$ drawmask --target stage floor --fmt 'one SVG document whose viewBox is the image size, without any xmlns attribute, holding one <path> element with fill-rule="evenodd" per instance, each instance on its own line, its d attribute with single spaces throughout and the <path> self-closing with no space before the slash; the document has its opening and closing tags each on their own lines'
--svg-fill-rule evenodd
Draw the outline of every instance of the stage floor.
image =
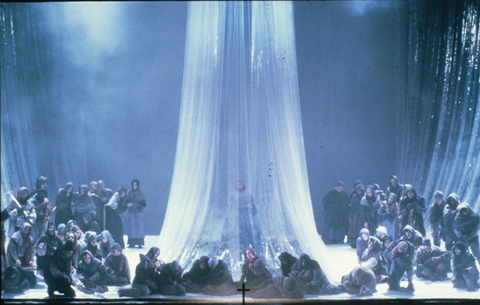
<svg viewBox="0 0 480 305">
<path fill-rule="evenodd" d="M 480 291 L 474 292 L 453 288 L 451 281 L 452 274 L 450 272 L 448 280 L 434 283 L 420 279 L 414 276 L 415 292 L 411 293 L 402 288 L 400 291 L 388 291 L 388 284 L 377 284 L 377 291 L 373 296 L 361 298 L 345 293 L 337 295 L 327 296 L 318 296 L 306 295 L 304 300 L 307 302 L 314 302 L 324 300 L 340 301 L 338 300 L 382 299 L 443 300 L 465 300 L 480 299 Z M 334 270 L 335 277 L 340 281 L 342 275 L 348 274 L 356 265 L 357 260 L 356 256 L 355 249 L 351 249 L 349 245 L 345 244 L 343 245 L 331 245 L 327 246 L 329 254 L 331 258 L 331 270 Z M 166 302 L 191 303 L 242 303 L 242 295 L 237 295 L 226 297 L 214 297 L 201 294 L 195 294 L 189 293 L 183 297 L 160 296 L 158 295 L 146 297 L 144 301 Z M 22 303 L 28 300 L 36 300 L 42 302 L 48 298 L 46 285 L 42 278 L 39 278 L 39 282 L 36 288 L 30 290 L 23 294 L 18 295 L 6 294 L 2 294 L 2 301 L 8 301 L 8 303 Z M 117 291 L 121 288 L 109 286 L 109 291 L 103 294 L 86 294 L 76 289 L 76 299 L 74 302 L 85 300 L 81 303 L 90 303 L 88 300 L 95 302 L 103 300 L 110 302 L 116 300 L 126 303 L 137 303 L 133 300 L 125 297 L 119 299 Z M 143 249 L 135 248 L 126 248 L 123 253 L 128 257 L 133 280 L 136 265 L 139 263 L 139 253 L 145 254 L 151 246 L 156 244 L 158 236 L 147 236 L 145 241 L 146 245 Z M 253 299 L 246 297 L 245 301 L 248 303 L 287 303 L 293 301 L 284 299 L 272 300 Z M 406 287 L 408 282 L 402 282 L 401 286 Z M 299 299 L 292 302 L 298 303 Z"/>
</svg>

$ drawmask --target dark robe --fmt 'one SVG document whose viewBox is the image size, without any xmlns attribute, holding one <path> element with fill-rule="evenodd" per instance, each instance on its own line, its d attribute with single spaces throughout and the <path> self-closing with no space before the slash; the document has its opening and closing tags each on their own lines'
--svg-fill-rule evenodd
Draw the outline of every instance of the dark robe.
<svg viewBox="0 0 480 305">
<path fill-rule="evenodd" d="M 440 246 L 441 242 L 440 238 L 445 239 L 444 225 L 443 216 L 443 212 L 447 203 L 443 199 L 440 204 L 433 202 L 430 208 L 430 222 L 432 230 L 432 235 L 434 239 L 434 245 L 436 246 Z"/>
<path fill-rule="evenodd" d="M 81 256 L 82 258 L 78 266 L 77 273 L 83 277 L 80 279 L 86 288 L 96 288 L 96 286 L 102 286 L 100 287 L 106 286 L 108 277 L 106 271 L 105 267 L 100 260 L 93 256 L 91 252 L 87 250 L 83 251 Z M 83 260 L 86 253 L 90 255 L 91 259 L 90 263 L 86 264 Z"/>
<path fill-rule="evenodd" d="M 135 276 L 132 283 L 132 288 L 137 289 L 131 293 L 133 294 L 140 294 L 147 293 L 145 294 L 157 293 L 158 288 L 154 281 L 157 275 L 156 268 L 154 264 L 147 255 L 140 254 L 140 263 L 136 267 L 135 272 Z M 125 292 L 125 295 L 130 295 L 129 292 Z"/>
<path fill-rule="evenodd" d="M 378 261 L 376 266 L 371 268 L 371 269 L 374 273 L 377 279 L 380 279 L 382 275 L 386 275 L 387 271 L 384 265 L 383 256 L 384 249 L 383 251 L 382 246 L 382 245 L 380 241 L 375 237 L 371 236 L 368 241 L 373 243 L 373 247 L 367 247 L 367 249 L 363 253 L 361 258 L 362 262 L 366 262 L 372 258 L 374 258 Z"/>
<path fill-rule="evenodd" d="M 368 225 L 368 230 L 370 231 L 370 235 L 374 235 L 376 231 L 377 226 L 378 216 L 377 218 L 379 206 L 377 202 L 377 198 L 372 194 L 370 197 L 366 195 L 363 197 L 360 203 L 360 220 L 363 228 L 365 223 L 369 224 Z"/>
<path fill-rule="evenodd" d="M 247 249 L 254 255 L 253 261 L 249 261 L 245 255 L 245 262 L 242 269 L 242 273 L 240 281 L 241 282 L 236 284 L 241 288 L 241 284 L 246 278 L 246 285 L 252 292 L 254 291 L 263 289 L 273 284 L 272 275 L 268 270 L 263 262 L 258 256 L 257 257 L 254 248 Z"/>
<path fill-rule="evenodd" d="M 362 261 L 362 256 L 364 252 L 368 247 L 368 242 L 369 238 L 366 239 L 368 240 L 364 240 L 362 237 L 362 235 L 366 235 L 370 236 L 370 231 L 366 228 L 364 228 L 360 230 L 359 235 L 356 242 L 356 250 L 357 258 L 359 265 Z"/>
<path fill-rule="evenodd" d="M 140 182 L 135 179 L 132 183 L 137 181 L 137 189 L 133 191 L 133 188 L 128 191 L 126 201 L 125 199 L 126 204 L 132 203 L 132 206 L 127 208 L 126 226 L 128 238 L 127 244 L 131 246 L 144 246 L 145 231 L 144 227 L 143 210 L 146 206 L 146 204 L 143 192 L 140 188 Z"/>
<path fill-rule="evenodd" d="M 37 263 L 36 261 L 37 266 L 37 270 L 44 270 L 47 266 L 48 258 L 53 255 L 57 249 L 63 249 L 63 242 L 53 231 L 53 235 L 50 235 L 48 229 L 54 222 L 50 222 L 47 226 L 46 230 L 44 235 L 38 239 L 36 249 Z M 40 250 L 46 246 L 46 251 L 42 251 Z"/>
<path fill-rule="evenodd" d="M 466 245 L 462 242 L 457 242 L 453 248 L 453 281 L 454 287 L 459 288 L 469 288 L 469 290 L 474 291 L 478 288 L 479 272 L 475 262 L 475 258 L 472 254 L 468 252 Z M 460 255 L 455 254 L 455 248 L 459 248 L 461 251 Z"/>
<path fill-rule="evenodd" d="M 68 258 L 65 257 L 64 253 L 61 249 L 57 249 L 57 251 L 48 259 L 47 265 L 44 272 L 44 278 L 47 285 L 49 294 L 57 291 L 71 297 L 75 297 L 75 292 L 71 286 L 69 282 L 64 276 L 71 276 L 71 272 L 73 263 L 72 261 L 72 257 Z"/>
<path fill-rule="evenodd" d="M 416 272 L 417 277 L 426 278 L 433 280 L 437 280 L 445 278 L 450 268 L 449 267 L 451 259 L 451 252 L 443 251 L 439 248 L 435 246 L 431 246 L 431 251 L 426 253 L 424 247 L 420 247 L 417 251 L 416 258 L 415 262 L 417 267 Z"/>
<path fill-rule="evenodd" d="M 341 293 L 342 289 L 338 287 L 331 284 L 319 265 L 316 261 L 311 259 L 307 254 L 302 254 L 296 263 L 292 267 L 291 276 L 294 276 L 302 282 L 307 288 L 307 294 L 317 295 L 336 294 Z M 302 260 L 306 261 L 305 262 L 305 266 L 302 266 Z"/>
<path fill-rule="evenodd" d="M 212 271 L 208 264 L 209 256 L 202 256 L 201 258 L 196 260 L 193 265 L 191 269 L 183 275 L 182 279 L 182 283 L 185 287 L 187 292 L 192 293 L 198 293 L 202 291 L 203 287 L 207 285 L 206 281 L 207 277 Z M 200 266 L 202 263 L 205 264 L 205 268 L 202 270 Z"/>
<path fill-rule="evenodd" d="M 75 204 L 75 212 L 74 217 L 77 224 L 83 232 L 88 231 L 83 222 L 83 214 L 88 213 L 94 220 L 97 214 L 96 207 L 91 197 L 88 192 L 89 188 L 85 185 L 79 186 L 79 194 L 76 199 Z M 80 196 L 82 190 L 84 193 Z"/>
<path fill-rule="evenodd" d="M 390 251 L 392 254 L 392 261 L 391 265 L 389 269 L 389 277 L 387 281 L 389 285 L 389 289 L 396 290 L 400 289 L 400 282 L 404 273 L 406 273 L 409 284 L 412 283 L 413 276 L 414 256 L 414 248 L 413 244 L 407 241 L 401 239 L 396 242 L 392 242 L 389 246 L 386 251 Z M 392 250 L 402 241 L 406 242 L 408 247 L 406 251 L 402 253 L 398 252 L 393 253 Z"/>
<path fill-rule="evenodd" d="M 3 292 L 8 293 L 17 294 L 22 293 L 26 290 L 36 287 L 37 282 L 37 278 L 33 271 L 28 270 L 24 270 L 22 267 L 15 264 L 8 267 L 2 274 L 2 279 L 1 286 L 3 291 L 2 294 L 3 299 Z"/>
<path fill-rule="evenodd" d="M 109 231 L 105 230 L 98 236 L 98 242 L 100 245 L 100 251 L 102 258 L 106 259 L 105 258 L 110 254 L 111 248 L 111 244 L 112 246 L 115 242 L 115 241 L 112 236 L 112 235 Z M 102 240 L 105 239 L 105 237 L 107 241 L 104 244 Z"/>
<path fill-rule="evenodd" d="M 386 228 L 387 232 L 387 234 L 396 238 L 398 235 L 398 227 L 397 223 L 398 211 L 396 201 L 391 202 L 393 203 L 388 204 L 388 200 L 386 203 L 382 204 L 381 205 L 378 211 L 380 223 L 380 225 Z"/>
<path fill-rule="evenodd" d="M 458 212 L 454 220 L 454 231 L 458 239 L 463 242 L 469 247 L 472 254 L 480 261 L 480 249 L 479 238 L 478 234 L 480 227 L 480 216 L 472 210 L 469 204 L 465 202 L 458 206 Z"/>
<path fill-rule="evenodd" d="M 105 229 L 109 231 L 112 235 L 114 240 L 120 245 L 122 249 L 126 249 L 125 248 L 123 225 L 123 218 L 122 220 L 123 212 L 126 210 L 125 199 L 127 197 L 121 198 L 119 192 L 116 192 L 105 206 Z"/>
<path fill-rule="evenodd" d="M 458 239 L 455 233 L 454 228 L 454 220 L 457 213 L 456 209 L 460 203 L 458 195 L 453 193 L 448 196 L 446 201 L 446 205 L 443 212 L 443 216 L 445 233 L 444 237 L 445 239 L 445 246 L 446 250 L 450 251 L 452 249 L 453 245 Z M 451 201 L 453 201 L 453 205 L 451 205 Z"/>
<path fill-rule="evenodd" d="M 344 191 L 338 192 L 335 190 L 330 190 L 327 194 L 323 199 L 323 205 L 325 212 L 325 217 L 324 228 L 322 236 L 323 241 L 327 244 L 338 243 L 343 243 L 346 234 L 347 232 L 349 211 L 349 204 L 348 195 Z"/>
<path fill-rule="evenodd" d="M 75 203 L 76 199 L 76 194 L 73 190 L 73 183 L 68 182 L 64 189 L 60 190 L 57 196 L 55 204 L 56 208 L 55 215 L 55 224 L 57 225 L 61 223 L 66 223 L 70 220 L 74 219 L 71 202 Z M 68 196 L 67 191 L 72 188 L 72 191 Z"/>
<path fill-rule="evenodd" d="M 282 275 L 284 276 L 288 276 L 290 275 L 292 266 L 298 261 L 298 258 L 297 258 L 286 252 L 282 252 L 279 257 L 279 258 L 281 262 L 281 267 Z"/>
<path fill-rule="evenodd" d="M 233 280 L 228 268 L 227 264 L 222 260 L 218 260 L 217 266 L 211 269 L 211 272 L 207 276 L 205 280 L 205 285 L 202 290 L 203 294 L 212 295 L 223 296 L 232 295 L 237 293 L 237 289 L 233 284 Z"/>
<path fill-rule="evenodd" d="M 360 207 L 362 199 L 364 195 L 364 185 L 360 184 L 356 186 L 356 190 L 362 190 L 361 194 L 359 195 L 355 192 L 352 196 L 349 207 L 350 208 L 349 215 L 349 230 L 348 235 L 350 244 L 352 248 L 356 248 L 356 241 L 358 236 L 358 232 L 363 228 L 363 224 L 361 221 L 360 213 L 361 209 Z"/>
<path fill-rule="evenodd" d="M 386 191 L 386 194 L 394 193 L 396 196 L 397 200 L 400 200 L 404 189 L 404 185 L 400 184 L 398 181 L 398 180 L 397 176 L 393 175 L 389 177 L 391 178 L 389 179 L 394 178 L 395 182 L 395 186 L 392 185 L 390 181 L 389 186 Z"/>
<path fill-rule="evenodd" d="M 108 278 L 107 283 L 109 285 L 121 286 L 129 284 L 131 278 L 130 274 L 130 270 L 127 257 L 122 253 L 118 256 L 114 256 L 111 252 L 105 259 L 105 265 L 107 269 Z M 114 272 L 113 274 L 111 273 L 112 269 Z"/>
<path fill-rule="evenodd" d="M 24 223 L 21 227 L 19 231 L 15 232 L 11 237 L 7 249 L 7 265 L 9 266 L 13 264 L 16 264 L 16 260 L 19 259 L 22 267 L 30 267 L 29 261 L 34 261 L 35 249 L 35 244 L 31 235 L 32 227 L 29 223 Z M 26 226 L 30 227 L 30 230 L 28 234 L 24 233 Z"/>
<path fill-rule="evenodd" d="M 24 222 L 29 222 L 32 226 L 35 222 L 36 218 L 36 213 L 34 204 L 28 200 L 28 189 L 25 187 L 21 187 L 18 192 L 16 198 L 20 204 L 22 208 L 20 209 L 16 203 L 12 200 L 7 207 L 7 211 L 10 217 L 10 224 L 9 235 L 11 236 L 14 232 L 18 231 Z M 23 193 L 27 194 L 26 198 L 22 198 Z"/>
<path fill-rule="evenodd" d="M 38 192 L 33 197 L 29 199 L 29 202 L 33 204 L 35 208 L 36 218 L 35 222 L 32 226 L 33 231 L 31 234 L 34 239 L 34 240 L 38 240 L 42 234 L 44 221 L 49 212 L 48 211 L 49 202 L 46 196 L 42 199 L 42 195 L 41 197 Z"/>
<path fill-rule="evenodd" d="M 425 200 L 423 197 L 418 196 L 415 189 L 411 186 L 406 188 L 406 192 L 411 191 L 415 194 L 411 199 L 407 195 L 399 202 L 399 212 L 401 216 L 402 227 L 405 227 L 407 224 L 412 226 L 413 228 L 417 230 L 424 236 L 426 235 L 424 224 L 423 215 L 427 210 Z"/>
<path fill-rule="evenodd" d="M 181 296 L 185 296 L 186 292 L 186 288 L 181 284 L 181 279 L 183 270 L 176 261 L 163 265 L 159 275 L 155 281 L 157 285 L 159 293 L 163 295 Z"/>
</svg>

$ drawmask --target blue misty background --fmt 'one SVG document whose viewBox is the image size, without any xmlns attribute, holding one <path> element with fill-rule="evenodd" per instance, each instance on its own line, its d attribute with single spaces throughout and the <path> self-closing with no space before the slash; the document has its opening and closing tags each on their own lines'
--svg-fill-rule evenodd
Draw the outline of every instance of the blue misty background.
<svg viewBox="0 0 480 305">
<path fill-rule="evenodd" d="M 49 198 L 54 199 L 59 188 L 71 181 L 77 186 L 101 179 L 114 191 L 122 185 L 129 187 L 133 178 L 139 178 L 148 205 L 145 215 L 148 234 L 158 234 L 162 225 L 167 205 L 174 163 L 182 87 L 187 11 L 187 2 L 81 3 L 2 4 L 2 139 L 21 139 L 16 147 L 2 147 L 2 181 L 3 191 L 16 190 L 23 184 L 32 189 L 36 176 L 43 175 L 49 178 Z M 321 200 L 340 178 L 345 182 L 345 190 L 349 192 L 355 180 L 360 179 L 366 184 L 376 182 L 386 189 L 389 176 L 395 173 L 398 157 L 395 147 L 395 139 L 403 109 L 405 90 L 405 46 L 403 8 L 402 2 L 310 2 L 294 2 L 299 87 L 310 188 L 318 229 L 322 229 L 323 211 Z M 21 119 L 10 115 L 12 107 L 19 109 Z M 6 197 L 2 197 L 2 208 L 7 202 Z M 13 121 L 25 123 L 16 126 Z"/>
</svg>

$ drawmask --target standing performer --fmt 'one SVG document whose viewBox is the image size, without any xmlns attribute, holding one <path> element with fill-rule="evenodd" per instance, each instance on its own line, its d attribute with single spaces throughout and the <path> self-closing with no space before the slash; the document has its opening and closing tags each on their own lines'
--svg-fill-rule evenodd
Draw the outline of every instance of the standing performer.
<svg viewBox="0 0 480 305">
<path fill-rule="evenodd" d="M 349 202 L 348 195 L 343 190 L 343 181 L 338 181 L 334 190 L 329 191 L 323 199 L 323 204 L 325 212 L 325 219 L 324 228 L 322 236 L 322 240 L 327 244 L 340 244 L 344 243 L 344 239 L 347 232 L 349 211 Z"/>
<path fill-rule="evenodd" d="M 123 213 L 126 209 L 125 201 L 127 192 L 127 188 L 121 187 L 110 199 L 108 203 L 105 206 L 105 227 L 113 236 L 113 238 L 121 247 L 123 250 L 125 247 L 123 229 L 123 222 L 122 217 Z"/>
<path fill-rule="evenodd" d="M 126 226 L 128 231 L 128 240 L 129 248 L 132 248 L 138 245 L 140 249 L 144 244 L 145 233 L 144 226 L 143 214 L 143 210 L 146 206 L 146 204 L 142 190 L 140 188 L 140 183 L 138 179 L 133 179 L 131 183 L 132 189 L 128 191 L 126 201 L 126 205 L 128 209 L 127 220 Z"/>
</svg>

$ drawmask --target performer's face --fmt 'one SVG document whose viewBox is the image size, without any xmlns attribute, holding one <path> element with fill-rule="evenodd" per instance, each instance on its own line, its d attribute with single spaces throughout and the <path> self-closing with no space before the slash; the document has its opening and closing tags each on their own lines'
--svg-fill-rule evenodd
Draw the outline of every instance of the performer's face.
<svg viewBox="0 0 480 305">
<path fill-rule="evenodd" d="M 132 185 L 133 190 L 136 190 L 138 187 L 137 183 L 135 182 L 133 182 Z"/>
<path fill-rule="evenodd" d="M 70 258 L 73 254 L 73 251 L 65 251 L 65 256 L 66 258 Z"/>
<path fill-rule="evenodd" d="M 30 227 L 26 226 L 28 227 L 25 227 L 24 232 L 24 234 L 27 234 L 25 235 L 29 234 L 30 230 Z"/>
<path fill-rule="evenodd" d="M 405 230 L 405 233 L 406 237 L 410 239 L 412 236 L 412 232 L 407 230 L 406 232 Z"/>
<path fill-rule="evenodd" d="M 424 251 L 428 253 L 432 252 L 431 251 L 431 246 L 423 246 Z"/>
<path fill-rule="evenodd" d="M 396 187 L 395 179 L 393 178 L 390 179 L 390 184 L 392 187 Z"/>
<path fill-rule="evenodd" d="M 203 262 L 201 264 L 200 262 L 200 267 L 203 271 L 206 267 L 206 264 Z"/>
<path fill-rule="evenodd" d="M 455 247 L 455 253 L 456 255 L 460 255 L 461 254 L 461 250 L 457 247 L 456 249 Z"/>
<path fill-rule="evenodd" d="M 253 261 L 255 257 L 253 253 L 249 251 L 247 251 L 246 254 L 248 260 Z"/>
<path fill-rule="evenodd" d="M 409 190 L 408 192 L 407 190 L 407 195 L 409 198 L 413 198 L 414 194 L 413 191 Z"/>
<path fill-rule="evenodd" d="M 90 264 L 91 260 L 91 256 L 89 254 L 85 254 L 83 258 L 83 259 L 86 264 Z"/>
<path fill-rule="evenodd" d="M 69 234 L 67 239 L 70 241 L 74 242 L 75 241 L 75 237 L 74 233 L 71 233 Z"/>
</svg>

